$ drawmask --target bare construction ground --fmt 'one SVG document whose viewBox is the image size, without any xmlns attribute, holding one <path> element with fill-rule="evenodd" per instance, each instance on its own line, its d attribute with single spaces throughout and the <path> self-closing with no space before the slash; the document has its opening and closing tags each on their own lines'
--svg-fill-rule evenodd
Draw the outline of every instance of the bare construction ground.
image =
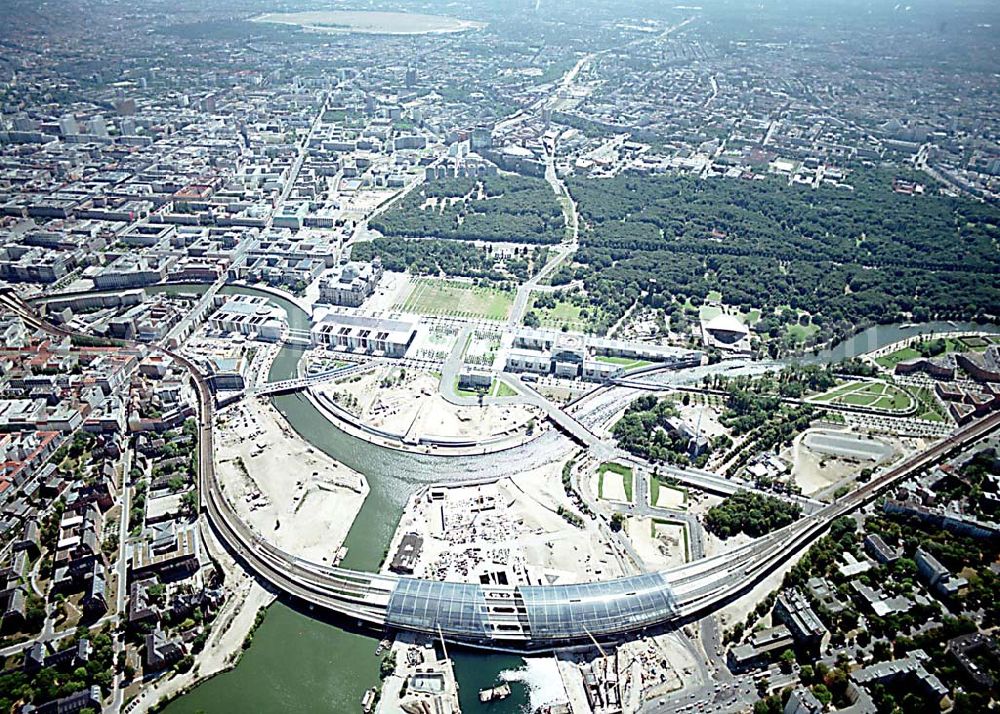
<svg viewBox="0 0 1000 714">
<path fill-rule="evenodd" d="M 430 487 L 409 501 L 390 548 L 390 561 L 404 535 L 413 533 L 423 537 L 422 551 L 414 566 L 414 574 L 435 579 L 474 582 L 484 578 L 494 582 L 542 584 L 582 582 L 619 577 L 622 573 L 608 545 L 592 521 L 586 518 L 582 529 L 568 523 L 556 511 L 565 501 L 559 480 L 561 465 L 555 464 L 520 475 L 516 480 L 506 479 L 493 483 L 455 487 Z"/>
<path fill-rule="evenodd" d="M 270 403 L 256 400 L 248 400 L 219 415 L 217 428 L 216 467 L 225 496 L 234 504 L 241 517 L 258 533 L 287 552 L 321 562 L 332 562 L 369 491 L 364 477 L 310 446 L 290 429 Z"/>
<path fill-rule="evenodd" d="M 530 420 L 540 421 L 544 415 L 535 406 L 514 404 L 475 406 L 456 406 L 446 401 L 438 392 L 440 376 L 434 373 L 389 366 L 352 377 L 342 382 L 320 385 L 315 389 L 331 398 L 361 421 L 380 430 L 414 441 L 423 437 L 478 439 L 511 432 L 525 427 Z"/>
<path fill-rule="evenodd" d="M 649 569 L 660 569 L 683 565 L 687 560 L 685 532 L 685 525 L 672 522 L 663 523 L 656 519 L 641 517 L 628 517 L 625 523 L 626 534 L 636 551 Z"/>
<path fill-rule="evenodd" d="M 679 510 L 685 508 L 685 492 L 679 489 L 666 486 L 660 485 L 658 489 L 656 503 L 652 505 L 657 507 L 668 508 Z"/>
<path fill-rule="evenodd" d="M 840 433 L 826 430 L 810 430 L 796 437 L 791 448 L 783 452 L 782 456 L 792 463 L 792 472 L 795 483 L 801 487 L 804 495 L 812 495 L 841 481 L 858 475 L 865 468 L 871 468 L 892 458 L 895 449 L 893 445 L 884 441 L 868 438 L 863 435 L 847 432 Z"/>
<path fill-rule="evenodd" d="M 803 440 L 804 445 L 812 451 L 831 456 L 862 461 L 868 461 L 877 464 L 886 460 L 892 455 L 892 447 L 878 440 L 851 433 L 843 433 L 815 430 L 811 430 L 804 435 Z"/>
</svg>

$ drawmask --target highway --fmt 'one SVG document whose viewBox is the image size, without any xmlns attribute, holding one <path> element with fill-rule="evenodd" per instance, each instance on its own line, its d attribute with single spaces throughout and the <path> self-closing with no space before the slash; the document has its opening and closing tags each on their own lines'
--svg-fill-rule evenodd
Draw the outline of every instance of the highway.
<svg viewBox="0 0 1000 714">
<path fill-rule="evenodd" d="M 381 627 L 415 630 L 485 647 L 503 649 L 544 648 L 597 637 L 608 640 L 666 625 L 692 621 L 744 593 L 823 533 L 833 519 L 859 508 L 888 486 L 935 464 L 1000 428 L 1000 413 L 966 425 L 942 441 L 875 476 L 868 484 L 786 527 L 726 553 L 665 570 L 590 585 L 518 586 L 458 585 L 342 569 L 310 562 L 285 552 L 253 533 L 223 496 L 214 472 L 213 400 L 205 378 L 191 361 L 169 350 L 164 350 L 188 371 L 199 398 L 199 491 L 203 513 L 219 538 L 246 567 L 281 590 L 305 602 Z M 0 293 L 0 304 L 21 314 L 28 323 L 64 336 L 67 332 L 44 323 L 11 291 Z M 469 597 L 475 621 L 460 621 L 448 616 L 452 602 Z M 547 602 L 564 608 L 562 628 L 548 628 Z"/>
</svg>

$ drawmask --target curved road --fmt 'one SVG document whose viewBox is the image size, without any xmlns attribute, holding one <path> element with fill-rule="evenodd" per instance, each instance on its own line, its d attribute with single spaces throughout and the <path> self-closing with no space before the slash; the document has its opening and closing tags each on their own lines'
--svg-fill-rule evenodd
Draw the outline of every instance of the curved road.
<svg viewBox="0 0 1000 714">
<path fill-rule="evenodd" d="M 942 460 L 1000 427 L 1000 413 L 968 424 L 944 440 L 880 474 L 865 486 L 787 527 L 726 553 L 671 569 L 599 583 L 540 587 L 463 585 L 346 570 L 310 562 L 287 553 L 251 532 L 222 494 L 214 472 L 213 445 L 213 404 L 207 381 L 194 364 L 180 355 L 164 350 L 188 370 L 199 398 L 199 489 L 204 513 L 220 539 L 247 567 L 282 590 L 306 602 L 376 625 L 420 631 L 482 646 L 503 649 L 543 647 L 600 637 L 609 639 L 673 623 L 684 622 L 711 611 L 744 592 L 824 532 L 832 520 L 865 504 L 883 489 Z M 30 323 L 61 335 L 66 332 L 44 323 L 11 292 L 0 293 L 0 302 L 20 313 Z"/>
</svg>

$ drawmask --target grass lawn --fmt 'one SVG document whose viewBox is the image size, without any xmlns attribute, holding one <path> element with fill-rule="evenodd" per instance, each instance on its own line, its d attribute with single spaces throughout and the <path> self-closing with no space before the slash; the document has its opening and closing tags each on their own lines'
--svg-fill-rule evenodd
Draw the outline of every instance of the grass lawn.
<svg viewBox="0 0 1000 714">
<path fill-rule="evenodd" d="M 619 365 L 628 370 L 652 364 L 652 362 L 648 361 L 625 357 L 603 356 L 596 356 L 595 360 L 602 362 Z"/>
<path fill-rule="evenodd" d="M 689 495 L 687 489 L 679 487 L 676 482 L 670 483 L 662 483 L 659 477 L 651 475 L 649 480 L 650 490 L 649 497 L 651 506 L 656 506 L 658 502 L 661 488 L 666 488 L 678 491 L 682 494 L 684 509 L 688 503 Z"/>
<path fill-rule="evenodd" d="M 534 311 L 543 327 L 559 329 L 565 324 L 572 330 L 582 332 L 587 331 L 589 320 L 581 315 L 583 308 L 569 301 L 561 300 L 557 301 L 554 308 L 543 308 L 536 305 L 533 297 L 528 311 Z"/>
<path fill-rule="evenodd" d="M 598 473 L 598 497 L 603 499 L 603 487 L 605 474 L 609 472 L 622 476 L 625 495 L 627 501 L 631 502 L 633 497 L 633 472 L 629 467 L 613 462 L 605 462 L 600 465 Z"/>
<path fill-rule="evenodd" d="M 887 370 L 891 370 L 900 362 L 919 357 L 922 355 L 916 350 L 908 346 L 887 355 L 880 357 L 875 360 L 877 364 Z"/>
<path fill-rule="evenodd" d="M 984 352 L 991 342 L 982 336 L 973 336 L 958 337 L 958 341 L 966 348 L 976 352 Z"/>
<path fill-rule="evenodd" d="M 699 316 L 702 321 L 709 321 L 720 315 L 723 311 L 721 307 L 716 306 L 702 305 L 699 310 Z"/>
<path fill-rule="evenodd" d="M 461 397 L 474 397 L 478 396 L 478 392 L 470 390 L 463 389 L 459 387 L 459 383 L 460 377 L 456 376 L 454 382 L 454 390 L 457 395 Z"/>
<path fill-rule="evenodd" d="M 819 327 L 811 323 L 807 325 L 803 325 L 796 323 L 786 327 L 786 334 L 791 335 L 796 342 L 803 342 L 820 330 Z"/>
<path fill-rule="evenodd" d="M 503 320 L 508 317 L 513 301 L 513 294 L 509 292 L 487 287 L 477 287 L 469 284 L 438 279 L 416 279 L 412 289 L 400 306 L 403 311 L 416 314 Z"/>
<path fill-rule="evenodd" d="M 945 350 L 935 357 L 940 357 L 950 353 L 958 353 L 972 351 L 984 351 L 987 345 L 983 338 L 975 336 L 958 338 L 944 338 Z M 877 364 L 890 371 L 899 362 L 915 358 L 921 357 L 921 353 L 913 347 L 908 346 L 875 360 Z M 939 338 L 930 337 L 920 342 L 918 346 L 937 340 Z"/>
<path fill-rule="evenodd" d="M 913 400 L 905 391 L 891 384 L 880 382 L 850 382 L 815 398 L 815 401 L 881 409 L 885 410 L 904 411 L 912 405 Z"/>
<path fill-rule="evenodd" d="M 515 390 L 499 379 L 495 379 L 492 384 L 489 396 L 500 397 L 504 397 L 517 396 L 517 392 Z"/>
<path fill-rule="evenodd" d="M 938 400 L 936 396 L 930 388 L 924 387 L 920 387 L 915 390 L 915 395 L 918 402 L 918 409 L 917 418 L 929 421 L 937 422 L 941 422 L 945 421 L 945 408 Z"/>
<path fill-rule="evenodd" d="M 972 340 L 974 344 L 979 345 L 974 341 L 978 338 L 972 337 L 963 339 L 961 338 L 953 338 L 949 337 L 944 339 L 945 345 L 945 351 L 943 354 L 954 352 L 967 352 L 971 346 L 968 341 Z M 985 349 L 985 345 L 982 345 L 983 349 Z"/>
</svg>

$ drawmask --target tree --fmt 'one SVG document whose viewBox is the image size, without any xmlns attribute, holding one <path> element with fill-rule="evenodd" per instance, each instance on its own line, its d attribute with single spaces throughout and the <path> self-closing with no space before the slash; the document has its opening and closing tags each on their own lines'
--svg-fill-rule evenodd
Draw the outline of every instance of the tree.
<svg viewBox="0 0 1000 714">
<path fill-rule="evenodd" d="M 181 497 L 181 503 L 183 510 L 189 514 L 193 514 L 197 512 L 199 501 L 197 489 L 192 490 L 187 492 Z"/>
<path fill-rule="evenodd" d="M 617 532 L 621 531 L 623 527 L 624 521 L 624 516 L 619 513 L 615 513 L 611 515 L 610 523 L 610 527 L 612 531 Z"/>
<path fill-rule="evenodd" d="M 192 654 L 187 654 L 178 661 L 175 666 L 176 671 L 182 673 L 189 671 L 194 666 L 194 658 Z"/>
<path fill-rule="evenodd" d="M 891 644 L 885 640 L 879 640 L 874 643 L 873 650 L 873 656 L 876 661 L 886 661 L 892 659 Z"/>
<path fill-rule="evenodd" d="M 790 649 L 785 649 L 780 656 L 780 665 L 781 671 L 787 674 L 791 672 L 796 662 L 796 657 L 794 652 Z"/>
<path fill-rule="evenodd" d="M 147 593 L 152 601 L 158 604 L 162 605 L 164 601 L 166 589 L 164 584 L 160 583 L 155 583 L 147 588 Z"/>
<path fill-rule="evenodd" d="M 783 710 L 783 706 L 780 696 L 772 695 L 763 698 L 755 702 L 753 710 L 754 714 L 782 714 Z"/>
<path fill-rule="evenodd" d="M 814 695 L 824 706 L 829 704 L 833 701 L 833 696 L 829 689 L 824 684 L 820 683 L 813 686 L 811 691 Z"/>
<path fill-rule="evenodd" d="M 381 660 L 379 672 L 380 678 L 384 680 L 395 673 L 396 667 L 396 651 L 390 650 L 388 654 Z"/>
<path fill-rule="evenodd" d="M 705 525 L 707 530 L 721 538 L 727 538 L 742 532 L 754 537 L 758 537 L 789 524 L 798 519 L 801 514 L 801 506 L 780 499 L 755 492 L 740 490 L 716 506 L 710 508 L 705 517 Z"/>
</svg>

